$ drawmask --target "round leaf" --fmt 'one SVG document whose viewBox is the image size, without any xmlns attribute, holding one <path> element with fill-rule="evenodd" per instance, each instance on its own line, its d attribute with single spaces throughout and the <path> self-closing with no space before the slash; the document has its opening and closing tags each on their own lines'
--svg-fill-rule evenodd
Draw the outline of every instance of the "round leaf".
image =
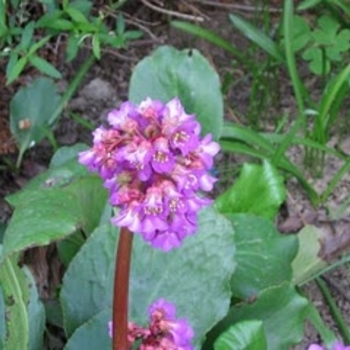
<svg viewBox="0 0 350 350">
<path fill-rule="evenodd" d="M 50 168 L 52 168 L 64 165 L 67 162 L 74 159 L 77 160 L 79 152 L 85 151 L 90 147 L 83 143 L 77 143 L 72 146 L 64 146 L 58 149 L 53 156 L 50 162 Z"/>
<path fill-rule="evenodd" d="M 234 296 L 243 299 L 255 296 L 264 289 L 275 285 L 279 285 L 285 281 L 291 281 L 292 277 L 292 269 L 291 264 L 297 252 L 298 246 L 297 238 L 294 236 L 281 235 L 276 229 L 273 223 L 261 217 L 243 214 L 239 214 L 228 216 L 235 230 L 236 253 L 235 258 L 237 263 L 237 267 L 232 279 L 231 285 Z"/>
<path fill-rule="evenodd" d="M 217 340 L 214 345 L 214 350 L 230 350 L 234 349 L 255 350 L 267 350 L 266 338 L 264 332 L 262 321 L 252 320 L 250 321 L 246 321 L 240 322 L 231 327 L 220 336 Z"/>
<path fill-rule="evenodd" d="M 112 348 L 112 343 L 109 337 L 108 332 L 108 322 L 111 318 L 111 312 L 109 309 L 105 309 L 97 314 L 77 329 L 69 340 L 65 347 L 65 350 L 93 350 L 97 349 L 106 350 Z"/>
<path fill-rule="evenodd" d="M 219 138 L 221 134 L 223 125 L 223 102 L 220 87 L 220 82 L 217 74 L 205 58 L 196 50 L 189 50 L 179 51 L 174 48 L 167 46 L 159 47 L 151 56 L 145 58 L 136 65 L 131 78 L 129 92 L 129 97 L 132 102 L 139 103 L 147 97 L 160 100 L 165 103 L 175 97 L 179 97 L 184 106 L 187 113 L 195 113 L 202 126 L 202 134 L 211 133 L 215 139 Z"/>
<path fill-rule="evenodd" d="M 55 120 L 51 120 L 52 114 L 58 106 L 60 101 L 60 96 L 54 83 L 49 78 L 37 78 L 27 87 L 20 89 L 15 95 L 11 101 L 10 108 L 10 125 L 11 131 L 19 146 L 22 153 L 34 143 L 41 141 L 46 135 L 46 129 L 52 125 Z"/>
<path fill-rule="evenodd" d="M 39 246 L 49 244 L 51 241 L 60 239 L 74 232 L 78 229 L 83 229 L 85 233 L 90 233 L 99 223 L 107 202 L 107 192 L 102 186 L 101 179 L 94 176 L 87 176 L 89 177 L 80 178 L 67 186 L 60 188 L 43 188 L 40 190 L 32 191 L 26 196 L 26 200 L 18 202 L 14 213 L 5 233 L 4 242 L 4 255 L 13 253 L 35 245 Z"/>
<path fill-rule="evenodd" d="M 231 308 L 227 316 L 213 330 L 210 336 L 214 338 L 222 333 L 226 329 L 236 323 L 248 320 L 262 320 L 267 342 L 267 349 L 272 350 L 286 350 L 291 348 L 291 346 L 301 341 L 303 337 L 304 322 L 309 303 L 307 299 L 299 295 L 293 286 L 285 282 L 284 284 L 267 289 L 262 292 L 254 303 L 238 304 Z M 206 344 L 204 349 L 211 349 L 210 344 Z"/>
<path fill-rule="evenodd" d="M 279 173 L 277 169 L 272 166 L 269 162 L 264 161 L 262 165 L 251 164 L 245 163 L 239 178 L 232 186 L 217 198 L 216 202 L 216 206 L 219 211 L 223 213 L 249 213 L 263 216 L 272 220 L 276 215 L 280 206 L 285 201 L 286 193 L 283 178 Z"/>
</svg>

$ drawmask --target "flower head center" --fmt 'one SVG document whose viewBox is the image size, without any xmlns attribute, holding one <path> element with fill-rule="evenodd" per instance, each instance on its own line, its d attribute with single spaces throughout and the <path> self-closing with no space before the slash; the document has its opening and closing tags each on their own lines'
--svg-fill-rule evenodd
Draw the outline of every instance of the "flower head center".
<svg viewBox="0 0 350 350">
<path fill-rule="evenodd" d="M 164 153 L 160 151 L 156 151 L 156 152 L 153 158 L 154 158 L 155 161 L 160 163 L 164 163 L 168 161 L 168 156 Z"/>
</svg>

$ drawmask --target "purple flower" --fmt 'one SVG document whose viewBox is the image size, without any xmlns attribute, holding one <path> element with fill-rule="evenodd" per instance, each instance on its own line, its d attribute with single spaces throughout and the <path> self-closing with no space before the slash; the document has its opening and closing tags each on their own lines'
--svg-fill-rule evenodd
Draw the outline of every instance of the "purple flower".
<svg viewBox="0 0 350 350">
<path fill-rule="evenodd" d="M 93 148 L 79 154 L 79 161 L 91 171 L 98 172 L 110 194 L 110 205 L 122 207 L 119 213 L 112 219 L 112 223 L 138 233 L 154 247 L 167 251 L 180 246 L 184 238 L 195 233 L 197 229 L 197 212 L 205 206 L 210 205 L 211 201 L 203 198 L 197 193 L 201 191 L 211 191 L 217 179 L 208 174 L 213 165 L 213 157 L 219 152 L 219 145 L 213 141 L 210 134 L 200 139 L 200 124 L 195 120 L 195 116 L 186 113 L 178 98 L 174 98 L 166 104 L 148 98 L 137 106 L 129 102 L 124 102 L 119 108 L 108 113 L 109 128 L 99 127 L 94 131 Z"/>
<path fill-rule="evenodd" d="M 160 299 L 150 306 L 148 313 L 149 313 L 151 328 L 156 329 L 159 333 L 163 334 L 177 346 L 189 346 L 191 341 L 194 336 L 193 330 L 185 319 L 176 319 L 176 309 L 174 305 L 164 299 Z"/>
<path fill-rule="evenodd" d="M 350 346 L 343 345 L 343 344 L 337 341 L 331 346 L 333 347 L 329 350 L 350 350 Z M 325 348 L 320 345 L 315 344 L 311 344 L 308 348 L 308 350 L 326 350 L 326 348 Z"/>
<path fill-rule="evenodd" d="M 130 349 L 135 341 L 140 341 L 139 350 L 194 350 L 191 342 L 194 336 L 194 331 L 186 319 L 180 319 L 176 318 L 176 308 L 174 304 L 163 299 L 159 299 L 149 307 L 148 313 L 149 317 L 149 323 L 148 328 L 144 327 L 140 327 L 132 323 L 129 323 L 128 330 L 128 338 Z M 108 322 L 109 336 L 112 337 L 112 322 Z"/>
</svg>

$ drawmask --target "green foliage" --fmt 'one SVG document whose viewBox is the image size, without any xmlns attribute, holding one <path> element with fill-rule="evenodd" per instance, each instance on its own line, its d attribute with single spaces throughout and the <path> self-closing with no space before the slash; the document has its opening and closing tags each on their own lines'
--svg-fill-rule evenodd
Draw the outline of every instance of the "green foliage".
<svg viewBox="0 0 350 350">
<path fill-rule="evenodd" d="M 5 233 L 4 244 L 4 254 L 7 255 L 35 245 L 47 245 L 50 241 L 61 239 L 79 230 L 83 231 L 86 235 L 90 234 L 99 223 L 106 207 L 107 197 L 107 191 L 103 189 L 101 180 L 95 176 L 86 174 L 86 168 L 77 163 L 76 159 L 70 159 L 73 150 L 68 149 L 64 157 L 63 155 L 64 150 L 60 150 L 54 159 L 54 165 L 49 170 L 33 180 L 21 191 L 7 198 L 10 204 L 15 207 L 15 211 Z M 77 152 L 79 148 L 75 146 L 74 151 Z M 65 157 L 66 162 L 62 162 Z"/>
<path fill-rule="evenodd" d="M 179 51 L 172 47 L 164 46 L 157 49 L 152 55 L 141 60 L 134 69 L 130 82 L 129 93 L 129 97 L 131 101 L 138 103 L 148 97 L 166 102 L 175 97 L 179 98 L 184 106 L 187 113 L 195 113 L 198 120 L 202 126 L 202 136 L 210 132 L 216 140 L 221 135 L 223 124 L 223 103 L 219 79 L 216 73 L 205 58 L 196 50 L 189 50 Z"/>
<path fill-rule="evenodd" d="M 271 38 L 266 35 L 260 30 L 247 21 L 240 17 L 230 13 L 229 17 L 234 26 L 242 32 L 245 37 L 249 38 L 253 42 L 259 46 L 273 58 L 280 63 L 284 62 L 284 58 L 278 46 Z"/>
<path fill-rule="evenodd" d="M 298 246 L 297 238 L 294 236 L 288 236 L 280 234 L 272 223 L 264 218 L 246 214 L 235 215 L 231 214 L 226 216 L 231 222 L 235 230 L 236 254 L 237 267 L 231 281 L 231 287 L 234 296 L 241 299 L 247 299 L 253 297 L 265 289 L 280 284 L 285 281 L 292 281 L 292 262 L 297 252 Z"/>
<path fill-rule="evenodd" d="M 229 328 L 225 332 L 221 334 L 217 340 L 214 345 L 214 350 L 230 350 L 234 349 L 257 350 L 267 350 L 266 338 L 265 335 L 262 321 L 250 320 L 237 323 Z"/>
<path fill-rule="evenodd" d="M 276 216 L 280 206 L 284 201 L 286 196 L 285 187 L 283 182 L 283 178 L 275 168 L 265 160 L 262 165 L 244 163 L 241 174 L 234 184 L 223 193 L 216 199 L 216 206 L 219 211 L 223 213 L 249 213 L 263 216 L 272 219 Z"/>
<path fill-rule="evenodd" d="M 217 336 L 234 324 L 238 322 L 253 320 L 259 320 L 263 322 L 263 326 L 267 341 L 267 349 L 272 350 L 286 350 L 301 340 L 303 336 L 303 325 L 309 303 L 306 299 L 298 294 L 293 286 L 288 283 L 283 284 L 266 289 L 257 295 L 257 299 L 252 303 L 241 303 L 236 305 L 231 308 L 228 314 L 213 330 L 210 335 L 208 343 L 205 344 L 204 349 L 206 350 L 211 348 L 210 341 L 215 340 Z"/>
<path fill-rule="evenodd" d="M 317 26 L 312 30 L 306 19 L 300 16 L 296 16 L 293 21 L 295 26 L 293 36 L 293 42 L 295 51 L 304 49 L 302 56 L 305 60 L 309 61 L 309 66 L 312 72 L 319 75 L 326 74 L 330 72 L 332 62 L 340 62 L 343 56 L 342 54 L 350 48 L 350 29 L 341 29 L 340 24 L 337 19 L 328 15 L 323 15 L 317 19 Z"/>
<path fill-rule="evenodd" d="M 2 302 L 6 315 L 6 326 L 7 330 L 5 338 L 2 338 L 4 349 L 22 349 L 35 350 L 43 347 L 43 336 L 45 325 L 45 315 L 44 308 L 38 297 L 34 280 L 31 274 L 27 268 L 20 269 L 17 265 L 17 255 L 3 259 L 0 268 L 0 282 L 4 303 Z"/>
<path fill-rule="evenodd" d="M 304 283 L 316 274 L 326 267 L 327 263 L 318 256 L 321 247 L 320 243 L 321 233 L 316 227 L 312 226 L 306 226 L 298 233 L 297 237 L 299 241 L 299 249 L 297 255 L 294 260 L 292 265 L 293 269 L 293 280 L 294 284 L 299 285 Z"/>
<path fill-rule="evenodd" d="M 327 197 L 341 177 L 350 167 L 350 161 L 345 159 L 345 163 L 323 194 L 318 195 L 300 170 L 285 156 L 290 145 L 299 144 L 312 151 L 340 156 L 338 152 L 326 146 L 330 129 L 347 94 L 350 66 L 339 67 L 349 47 L 350 33 L 335 16 L 328 14 L 318 18 L 316 29 L 302 16 L 294 16 L 293 1 L 285 0 L 282 23 L 283 41 L 271 32 L 235 15 L 229 15 L 231 24 L 253 43 L 252 48 L 242 52 L 228 41 L 200 26 L 174 20 L 173 26 L 203 38 L 229 52 L 241 63 L 252 81 L 251 103 L 258 112 L 258 92 L 261 87 L 268 91 L 269 68 L 288 71 L 296 98 L 299 112 L 296 123 L 282 134 L 257 132 L 248 127 L 223 122 L 223 91 L 229 88 L 220 85 L 218 76 L 206 59 L 196 50 L 179 51 L 167 46 L 158 48 L 152 55 L 142 60 L 134 69 L 129 90 L 129 98 L 136 103 L 148 97 L 166 102 L 175 96 L 180 98 L 188 113 L 195 113 L 202 125 L 203 134 L 211 133 L 225 151 L 244 154 L 263 160 L 262 165 L 245 164 L 238 180 L 217 199 L 215 205 L 199 212 L 199 231 L 186 240 L 181 248 L 166 254 L 145 244 L 137 234 L 134 239 L 130 290 L 130 320 L 142 325 L 146 323 L 148 306 L 161 296 L 175 303 L 180 317 L 188 319 L 195 332 L 195 348 L 214 349 L 284 350 L 302 339 L 304 319 L 309 318 L 328 344 L 333 335 L 327 332 L 317 313 L 306 299 L 298 294 L 294 286 L 302 284 L 326 268 L 325 262 L 318 258 L 319 245 L 316 228 L 308 227 L 294 236 L 280 234 L 272 223 L 287 195 L 280 170 L 296 177 L 306 190 L 315 205 Z M 77 153 L 87 148 L 84 144 L 60 148 L 52 159 L 48 170 L 31 181 L 20 192 L 8 197 L 8 202 L 16 209 L 5 231 L 0 269 L 0 349 L 41 349 L 45 318 L 42 305 L 38 298 L 34 281 L 27 269 L 18 267 L 18 255 L 29 247 L 45 245 L 55 241 L 59 256 L 66 270 L 58 302 L 47 313 L 49 322 L 64 327 L 68 338 L 66 349 L 107 349 L 111 347 L 107 326 L 111 318 L 113 277 L 118 230 L 108 223 L 112 213 L 102 181 L 76 162 Z M 11 129 L 20 148 L 20 159 L 25 150 L 45 137 L 52 137 L 51 129 L 95 58 L 100 59 L 105 47 L 121 48 L 141 34 L 137 31 L 129 31 L 120 12 L 111 19 L 108 11 L 94 12 L 91 1 L 61 1 L 46 0 L 43 14 L 37 20 L 25 19 L 19 23 L 11 9 L 20 10 L 19 2 L 0 2 L 0 55 L 8 58 L 6 73 L 8 84 L 18 78 L 29 65 L 54 78 L 60 78 L 60 71 L 41 56 L 42 48 L 63 33 L 67 36 L 67 61 L 74 59 L 82 45 L 91 46 L 92 54 L 62 98 L 51 80 L 42 77 L 17 93 L 11 104 Z M 333 78 L 326 86 L 318 104 L 313 102 L 299 75 L 297 51 L 308 61 L 312 72 Z M 324 6 L 340 8 L 347 14 L 347 6 L 341 0 L 327 1 Z M 314 131 L 308 132 L 307 107 L 311 108 L 314 118 Z M 316 7 L 320 1 L 308 0 L 301 3 L 300 8 Z M 258 50 L 263 50 L 266 60 L 262 66 L 257 62 Z M 109 9 L 117 10 L 125 1 L 108 4 Z"/>
<path fill-rule="evenodd" d="M 167 253 L 156 251 L 147 245 L 136 235 L 134 239 L 131 276 L 130 313 L 130 319 L 135 322 L 141 324 L 145 323 L 148 306 L 157 299 L 163 297 L 175 303 L 178 311 L 178 315 L 187 318 L 195 330 L 197 344 L 202 341 L 206 332 L 225 315 L 228 309 L 231 295 L 229 281 L 234 270 L 234 239 L 232 227 L 225 218 L 209 207 L 199 213 L 199 231 L 193 236 L 188 238 L 181 248 Z M 92 331 L 91 326 L 99 334 L 104 334 L 104 338 L 108 338 L 106 321 L 111 319 L 111 301 L 115 250 L 117 238 L 117 231 L 115 227 L 109 226 L 101 226 L 92 235 L 71 263 L 65 277 L 61 295 L 61 300 L 64 312 L 65 328 L 68 334 L 73 336 L 68 345 L 70 349 L 79 349 L 88 335 Z M 70 347 L 73 343 L 78 345 Z M 91 345 L 88 349 L 95 348 Z"/>
<path fill-rule="evenodd" d="M 10 107 L 10 125 L 11 131 L 19 146 L 20 152 L 20 159 L 26 149 L 27 149 L 42 140 L 47 134 L 56 121 L 56 118 L 53 118 L 53 114 L 60 102 L 60 95 L 59 95 L 56 87 L 52 81 L 46 78 L 38 78 L 28 86 L 19 90 L 12 99 Z M 50 104 L 46 102 L 50 100 Z"/>
<path fill-rule="evenodd" d="M 31 13 L 24 13 L 23 19 L 19 20 L 19 13 L 24 8 L 20 3 L 8 5 L 3 1 L 0 6 L 0 55 L 9 57 L 6 69 L 7 84 L 11 84 L 21 75 L 28 64 L 36 68 L 42 73 L 56 79 L 61 79 L 61 74 L 54 65 L 41 55 L 39 50 L 45 46 L 47 42 L 64 33 L 68 36 L 67 55 L 67 62 L 75 58 L 80 48 L 87 43 L 91 45 L 92 51 L 96 58 L 100 60 L 102 48 L 109 47 L 118 49 L 127 45 L 129 41 L 139 38 L 142 34 L 139 30 L 127 30 L 123 18 L 120 14 L 114 21 L 114 28 L 110 28 L 105 19 L 110 16 L 102 11 L 96 16 L 92 11 L 92 1 L 83 0 L 81 1 L 63 2 L 62 7 L 55 1 L 47 1 L 42 9 L 44 10 L 37 20 L 31 20 Z M 41 37 L 38 41 L 34 34 L 40 32 Z M 33 4 L 38 7 L 39 3 Z"/>
</svg>

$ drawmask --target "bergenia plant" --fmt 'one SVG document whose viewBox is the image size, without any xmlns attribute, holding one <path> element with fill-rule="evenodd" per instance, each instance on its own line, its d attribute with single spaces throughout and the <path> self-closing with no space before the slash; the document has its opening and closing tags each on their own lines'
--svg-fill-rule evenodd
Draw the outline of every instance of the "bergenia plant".
<svg viewBox="0 0 350 350">
<path fill-rule="evenodd" d="M 113 324 L 112 330 L 114 349 L 121 350 L 131 346 L 130 339 L 142 338 L 142 345 L 140 349 L 190 349 L 188 342 L 189 334 L 193 334 L 184 322 L 172 322 L 175 315 L 174 306 L 161 300 L 150 308 L 151 323 L 149 331 L 133 326 L 127 330 L 127 312 L 131 241 L 132 232 L 141 234 L 144 240 L 153 246 L 166 252 L 180 246 L 185 237 L 197 232 L 197 214 L 200 209 L 212 203 L 210 199 L 202 197 L 200 191 L 211 191 L 216 180 L 208 171 L 213 167 L 213 157 L 219 152 L 219 145 L 213 141 L 210 134 L 200 138 L 201 127 L 193 115 L 186 113 L 179 99 L 175 98 L 165 104 L 148 98 L 137 105 L 125 101 L 119 109 L 111 111 L 108 116 L 108 127 L 101 126 L 94 131 L 94 147 L 79 154 L 79 161 L 87 166 L 89 170 L 98 172 L 108 190 L 111 205 L 120 209 L 112 219 L 113 224 L 122 228 L 119 244 L 116 267 Z"/>
<path fill-rule="evenodd" d="M 287 199 L 283 175 L 269 160 L 243 165 L 240 175 L 228 187 L 215 201 L 205 195 L 214 188 L 217 179 L 213 176 L 214 160 L 220 149 L 231 149 L 227 137 L 236 131 L 229 128 L 223 132 L 223 99 L 217 74 L 205 58 L 196 50 L 179 51 L 166 45 L 144 59 L 134 68 L 130 83 L 129 99 L 107 115 L 107 121 L 93 132 L 93 147 L 80 144 L 59 149 L 52 159 L 48 170 L 34 179 L 21 191 L 6 198 L 15 209 L 0 246 L 0 346 L 7 350 L 43 349 L 43 332 L 50 332 L 50 327 L 45 327 L 46 318 L 62 329 L 67 340 L 63 346 L 68 350 L 110 349 L 112 340 L 114 350 L 209 350 L 230 350 L 243 349 L 276 350 L 289 349 L 302 340 L 305 318 L 315 326 L 324 344 L 333 344 L 332 350 L 344 350 L 350 347 L 335 342 L 336 336 L 323 326 L 316 308 L 295 289 L 323 269 L 326 263 L 319 254 L 320 242 L 315 227 L 306 227 L 295 235 L 280 234 L 275 223 L 280 206 Z M 65 268 L 57 303 L 64 320 L 57 320 L 49 302 L 46 312 L 38 295 L 33 278 L 19 259 L 28 248 L 46 245 L 53 241 Z M 252 139 L 251 133 L 244 132 L 236 146 L 245 151 L 244 139 Z M 217 161 L 216 168 L 222 180 L 223 170 Z M 257 141 L 264 149 L 266 140 L 259 137 Z M 310 350 L 323 349 L 320 345 L 312 344 Z"/>
</svg>

